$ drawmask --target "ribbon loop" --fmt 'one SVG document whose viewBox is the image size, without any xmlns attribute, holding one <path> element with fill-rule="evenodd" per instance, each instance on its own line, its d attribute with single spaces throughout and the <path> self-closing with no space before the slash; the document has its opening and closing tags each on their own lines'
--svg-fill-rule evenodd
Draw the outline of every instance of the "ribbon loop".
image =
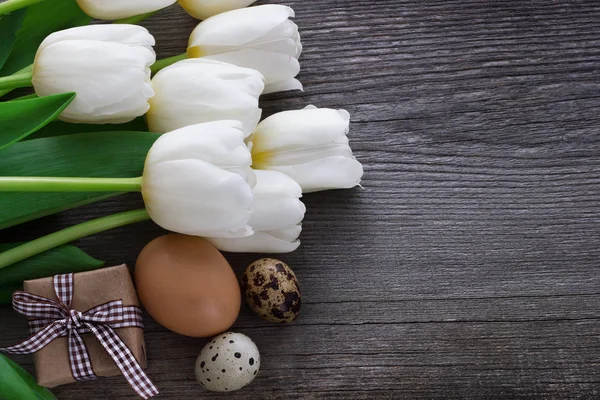
<svg viewBox="0 0 600 400">
<path fill-rule="evenodd" d="M 0 348 L 1 351 L 13 354 L 31 354 L 40 350 L 58 337 L 68 336 L 68 348 L 71 371 L 75 380 L 80 381 L 96 379 L 82 335 L 86 333 L 92 333 L 111 357 L 130 385 L 140 397 L 147 399 L 158 394 L 158 390 L 146 375 L 130 350 L 113 329 L 129 327 L 143 328 L 141 308 L 134 306 L 124 306 L 121 299 L 102 304 L 84 312 L 71 309 L 74 291 L 74 274 L 54 275 L 53 285 L 58 301 L 20 291 L 13 293 L 13 308 L 30 319 L 29 323 L 32 335 L 29 339 L 17 345 L 7 348 Z"/>
<path fill-rule="evenodd" d="M 20 291 L 18 291 L 13 294 L 13 308 L 21 314 L 26 316 L 31 319 L 44 318 L 50 318 L 54 320 L 64 318 L 68 315 L 58 302 L 40 296 Z"/>
</svg>

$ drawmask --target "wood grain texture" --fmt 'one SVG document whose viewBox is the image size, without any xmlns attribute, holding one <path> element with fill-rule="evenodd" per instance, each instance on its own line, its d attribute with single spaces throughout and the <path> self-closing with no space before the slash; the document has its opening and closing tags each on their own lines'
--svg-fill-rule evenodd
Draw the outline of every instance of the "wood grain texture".
<svg viewBox="0 0 600 400">
<path fill-rule="evenodd" d="M 205 342 L 173 335 L 146 317 L 149 372 L 167 399 L 226 398 L 237 399 L 600 399 L 600 116 L 600 5 L 597 1 L 389 0 L 297 0 L 286 3 L 295 8 L 305 47 L 300 77 L 306 92 L 270 95 L 262 102 L 266 115 L 311 104 L 348 109 L 352 113 L 351 144 L 365 168 L 364 188 L 306 195 L 308 211 L 300 250 L 282 257 L 295 271 L 303 288 L 304 305 L 298 322 L 290 326 L 276 326 L 260 321 L 245 307 L 234 329 L 254 338 L 262 352 L 263 366 L 255 382 L 241 391 L 223 396 L 206 392 L 193 380 L 193 362 Z M 148 222 L 83 239 L 79 244 L 93 255 L 112 263 L 133 263 L 142 246 L 162 231 Z M 1 241 L 31 238 L 86 219 L 142 205 L 133 194 L 55 216 L 0 233 Z M 195 22 L 175 7 L 150 19 L 146 24 L 157 37 L 160 57 L 181 53 Z M 135 399 L 120 377 L 95 382 L 65 386 L 54 390 L 60 399 Z M 0 309 L 1 345 L 26 337 L 26 323 L 6 307 Z M 258 256 L 228 255 L 237 273 Z M 31 370 L 29 357 L 17 358 Z"/>
</svg>

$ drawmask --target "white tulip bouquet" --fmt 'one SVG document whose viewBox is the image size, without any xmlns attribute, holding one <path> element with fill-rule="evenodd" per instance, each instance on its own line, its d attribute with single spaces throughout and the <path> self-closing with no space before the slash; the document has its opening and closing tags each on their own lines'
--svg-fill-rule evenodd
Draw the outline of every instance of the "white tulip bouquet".
<svg viewBox="0 0 600 400">
<path fill-rule="evenodd" d="M 178 0 L 75 0 L 80 9 L 88 15 L 94 18 L 102 20 L 121 20 L 155 12 L 174 4 Z M 180 5 L 192 16 L 199 19 L 204 19 L 228 11 L 245 7 L 253 3 L 256 0 L 179 0 Z M 0 6 L 0 15 L 5 14 L 50 0 L 5 0 Z"/>
<path fill-rule="evenodd" d="M 31 260 L 75 254 L 68 242 L 109 229 L 150 219 L 168 231 L 204 237 L 222 251 L 282 253 L 297 250 L 306 208 L 301 201 L 302 193 L 334 189 L 350 189 L 360 184 L 364 168 L 354 157 L 348 140 L 350 117 L 348 111 L 314 107 L 280 112 L 262 120 L 259 99 L 262 94 L 304 89 L 298 78 L 302 48 L 298 26 L 289 19 L 295 16 L 293 9 L 279 4 L 248 7 L 252 0 L 179 0 L 179 5 L 195 18 L 203 19 L 190 35 L 187 54 L 156 61 L 153 34 L 134 23 L 177 2 L 173 0 L 130 1 L 112 0 L 6 0 L 0 3 L 0 97 L 17 88 L 33 87 L 34 94 L 0 102 L 0 229 L 127 192 L 140 192 L 146 207 L 82 223 L 23 244 L 8 244 L 0 248 L 0 298 L 22 280 L 37 277 Z M 46 27 L 31 23 L 50 13 L 54 16 Z M 19 268 L 19 282 L 3 281 L 3 277 L 13 274 Z M 119 23 L 87 25 L 93 19 L 113 20 Z"/>
</svg>

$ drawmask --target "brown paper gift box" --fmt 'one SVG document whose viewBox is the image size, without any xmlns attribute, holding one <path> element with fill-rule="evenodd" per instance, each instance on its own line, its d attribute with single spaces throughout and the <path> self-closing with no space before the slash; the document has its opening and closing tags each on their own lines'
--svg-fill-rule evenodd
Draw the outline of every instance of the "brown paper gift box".
<svg viewBox="0 0 600 400">
<path fill-rule="evenodd" d="M 132 305 L 139 306 L 138 298 L 128 268 L 124 265 L 74 274 L 74 290 L 72 308 L 79 311 L 84 312 L 95 306 L 114 300 L 122 300 L 124 305 Z M 68 342 L 66 337 L 61 337 L 53 341 L 41 350 L 34 354 L 34 359 L 38 384 L 50 388 L 60 385 L 75 382 L 70 369 L 67 346 Z M 98 341 L 93 334 L 84 334 L 83 338 L 89 353 L 94 373 L 98 376 L 114 376 L 121 374 L 114 362 Z M 142 367 L 146 368 L 147 364 L 143 330 L 136 327 L 115 329 L 115 331 L 131 351 Z M 24 291 L 54 300 L 58 300 L 54 291 L 52 277 L 24 281 Z"/>
</svg>

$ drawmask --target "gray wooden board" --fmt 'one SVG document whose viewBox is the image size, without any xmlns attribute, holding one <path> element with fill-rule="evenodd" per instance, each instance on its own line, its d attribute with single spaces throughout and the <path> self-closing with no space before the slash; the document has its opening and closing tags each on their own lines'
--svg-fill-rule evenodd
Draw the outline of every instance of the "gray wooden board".
<svg viewBox="0 0 600 400">
<path fill-rule="evenodd" d="M 600 5 L 597 1 L 387 0 L 298 0 L 287 3 L 295 8 L 304 43 L 301 78 L 306 92 L 269 95 L 262 102 L 266 115 L 311 104 L 348 109 L 352 113 L 351 144 L 365 167 L 364 188 L 305 195 L 308 210 L 300 250 L 281 257 L 297 272 L 305 300 L 299 321 L 291 326 L 276 326 L 260 321 L 245 306 L 234 330 L 252 336 L 263 353 L 262 370 L 253 384 L 237 393 L 221 395 L 206 392 L 193 380 L 193 363 L 205 341 L 173 335 L 147 317 L 148 371 L 167 399 L 227 398 L 236 399 L 418 399 L 600 398 L 600 25 Z M 144 244 L 162 232 L 150 222 L 93 236 L 78 242 L 85 250 L 111 264 L 125 262 L 132 265 Z M 0 233 L 2 241 L 29 239 L 93 217 L 141 206 L 138 195 L 130 195 L 58 215 Z M 157 37 L 159 57 L 182 53 L 195 22 L 175 7 L 153 17 L 146 24 Z M 56 388 L 59 399 L 134 399 L 132 392 L 120 377 Z M 26 323 L 6 306 L 0 309 L 1 344 L 10 344 L 26 336 Z M 258 255 L 227 255 L 238 274 Z M 31 370 L 29 357 L 15 357 Z"/>
</svg>

